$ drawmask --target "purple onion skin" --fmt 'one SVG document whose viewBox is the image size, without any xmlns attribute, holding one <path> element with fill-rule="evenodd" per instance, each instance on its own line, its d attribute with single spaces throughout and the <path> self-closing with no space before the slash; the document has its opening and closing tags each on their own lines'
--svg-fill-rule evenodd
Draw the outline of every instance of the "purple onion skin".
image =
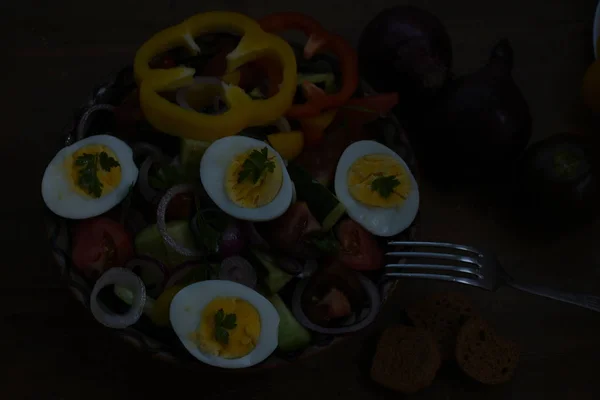
<svg viewBox="0 0 600 400">
<path fill-rule="evenodd" d="M 241 223 L 236 220 L 232 220 L 223 233 L 219 245 L 218 252 L 220 257 L 225 258 L 239 254 L 246 247 L 246 237 L 243 233 Z"/>
<path fill-rule="evenodd" d="M 399 111 L 406 111 L 406 116 L 410 116 L 438 94 L 450 79 L 452 66 L 452 46 L 450 36 L 441 21 L 433 14 L 413 6 L 404 5 L 383 10 L 369 22 L 363 31 L 359 40 L 358 51 L 360 72 L 378 93 L 394 91 L 400 93 L 400 104 Z"/>
</svg>

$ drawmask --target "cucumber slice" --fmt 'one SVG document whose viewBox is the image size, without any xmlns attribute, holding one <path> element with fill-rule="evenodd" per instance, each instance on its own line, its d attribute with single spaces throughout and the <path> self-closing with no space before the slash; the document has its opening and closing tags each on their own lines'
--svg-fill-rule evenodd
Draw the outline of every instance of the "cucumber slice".
<svg viewBox="0 0 600 400">
<path fill-rule="evenodd" d="M 182 166 L 187 177 L 192 178 L 199 178 L 200 162 L 206 149 L 210 146 L 210 142 L 187 139 L 181 139 L 180 157 Z"/>
<path fill-rule="evenodd" d="M 284 287 L 287 283 L 293 279 L 293 276 L 277 267 L 275 260 L 271 255 L 252 248 L 251 252 L 262 265 L 266 271 L 266 273 L 263 278 L 263 281 L 271 293 L 275 294 Z"/>
<path fill-rule="evenodd" d="M 289 352 L 301 349 L 309 345 L 311 340 L 311 334 L 298 322 L 282 300 L 279 295 L 276 294 L 268 298 L 278 312 L 280 319 L 278 335 L 278 348 L 282 351 Z"/>
<path fill-rule="evenodd" d="M 296 189 L 298 199 L 305 201 L 313 215 L 321 223 L 323 231 L 329 231 L 340 219 L 345 213 L 345 207 L 339 201 L 335 195 L 320 183 L 313 179 L 309 173 L 297 164 L 290 163 L 287 169 Z"/>
<path fill-rule="evenodd" d="M 135 248 L 137 254 L 149 256 L 159 261 L 168 268 L 172 268 L 184 262 L 196 258 L 182 255 L 166 244 L 160 234 L 156 225 L 152 225 L 139 233 L 135 238 Z M 167 230 L 170 236 L 179 243 L 189 248 L 197 248 L 192 232 L 191 232 L 188 221 L 179 220 L 167 223 Z"/>
</svg>

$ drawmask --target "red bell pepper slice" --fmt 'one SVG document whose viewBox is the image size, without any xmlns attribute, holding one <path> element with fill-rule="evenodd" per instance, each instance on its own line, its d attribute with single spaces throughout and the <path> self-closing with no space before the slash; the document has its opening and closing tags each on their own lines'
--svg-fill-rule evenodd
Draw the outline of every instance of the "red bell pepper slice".
<svg viewBox="0 0 600 400">
<path fill-rule="evenodd" d="M 342 86 L 339 92 L 329 95 L 312 83 L 303 82 L 302 86 L 308 101 L 304 104 L 294 104 L 285 115 L 291 118 L 300 118 L 316 116 L 324 110 L 338 107 L 347 102 L 357 89 L 358 83 L 358 77 L 357 54 L 351 45 L 341 36 L 328 32 L 313 18 L 297 12 L 282 12 L 268 15 L 258 21 L 263 30 L 272 33 L 278 33 L 289 30 L 300 30 L 309 38 L 304 48 L 304 57 L 308 59 L 320 52 L 328 51 L 338 56 L 342 77 Z"/>
</svg>

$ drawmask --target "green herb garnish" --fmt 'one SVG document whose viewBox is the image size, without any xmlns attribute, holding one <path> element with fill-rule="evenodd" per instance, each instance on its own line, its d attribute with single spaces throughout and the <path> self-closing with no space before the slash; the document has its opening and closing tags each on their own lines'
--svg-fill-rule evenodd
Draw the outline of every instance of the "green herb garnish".
<svg viewBox="0 0 600 400">
<path fill-rule="evenodd" d="M 265 147 L 261 150 L 253 150 L 244 162 L 242 166 L 242 170 L 239 174 L 238 179 L 238 183 L 240 183 L 249 178 L 255 185 L 265 172 L 273 172 L 275 167 L 274 161 L 268 158 L 268 148 Z"/>
<path fill-rule="evenodd" d="M 229 334 L 228 330 L 234 329 L 237 325 L 236 320 L 236 314 L 225 314 L 224 309 L 219 309 L 215 315 L 215 339 L 219 342 L 223 344 L 227 345 L 229 341 Z"/>
<path fill-rule="evenodd" d="M 111 157 L 105 152 L 91 154 L 85 153 L 75 160 L 75 165 L 79 168 L 78 185 L 89 194 L 97 198 L 98 198 L 102 195 L 103 185 L 97 175 L 99 166 L 103 170 L 109 172 L 112 168 L 121 166 L 120 165 L 117 160 Z"/>
<path fill-rule="evenodd" d="M 308 243 L 313 245 L 320 251 L 324 253 L 329 254 L 336 253 L 339 248 L 339 244 L 338 240 L 334 237 L 333 231 L 330 231 L 329 234 L 313 236 L 307 239 Z"/>
<path fill-rule="evenodd" d="M 374 179 L 371 183 L 371 190 L 375 191 L 379 193 L 381 197 L 386 198 L 390 196 L 394 191 L 395 187 L 400 186 L 400 181 L 394 176 L 381 176 Z"/>
</svg>

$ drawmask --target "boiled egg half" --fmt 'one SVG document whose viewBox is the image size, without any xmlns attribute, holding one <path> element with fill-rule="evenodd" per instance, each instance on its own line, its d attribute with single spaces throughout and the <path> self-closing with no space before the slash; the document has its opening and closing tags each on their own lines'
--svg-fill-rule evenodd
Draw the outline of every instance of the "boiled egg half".
<svg viewBox="0 0 600 400">
<path fill-rule="evenodd" d="M 207 364 L 224 368 L 243 368 L 252 366 L 263 361 L 277 348 L 278 342 L 279 316 L 273 305 L 264 297 L 246 286 L 231 281 L 211 280 L 192 284 L 179 291 L 172 301 L 170 307 L 170 317 L 171 325 L 186 349 L 199 360 Z"/>
<path fill-rule="evenodd" d="M 126 143 L 111 135 L 99 135 L 86 138 L 60 150 L 48 165 L 43 176 L 41 188 L 44 201 L 50 210 L 60 216 L 72 219 L 83 219 L 99 215 L 111 209 L 123 200 L 129 192 L 131 186 L 135 184 L 138 176 L 138 169 L 134 163 L 132 150 Z"/>
<path fill-rule="evenodd" d="M 349 216 L 374 235 L 387 237 L 392 236 L 401 232 L 410 226 L 416 216 L 419 206 L 419 194 L 417 182 L 404 161 L 399 155 L 389 148 L 375 141 L 360 141 L 352 144 L 345 150 L 340 159 L 335 173 L 335 191 L 338 198 L 345 207 Z"/>
<path fill-rule="evenodd" d="M 200 170 L 201 181 L 207 193 L 217 206 L 230 215 L 238 219 L 254 221 L 263 221 L 275 219 L 284 213 L 292 203 L 293 186 L 282 158 L 273 148 L 264 142 L 243 136 L 232 136 L 217 140 L 207 148 L 201 161 Z"/>
</svg>

